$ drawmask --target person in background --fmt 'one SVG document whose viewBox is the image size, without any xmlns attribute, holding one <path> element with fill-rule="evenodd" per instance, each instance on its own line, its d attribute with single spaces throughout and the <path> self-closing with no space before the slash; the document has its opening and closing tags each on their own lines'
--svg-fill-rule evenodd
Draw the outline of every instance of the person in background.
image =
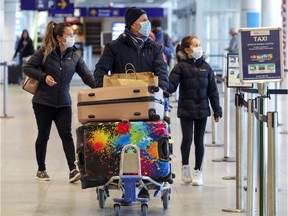
<svg viewBox="0 0 288 216">
<path fill-rule="evenodd" d="M 155 35 L 152 31 L 148 34 L 150 35 L 148 36 L 151 40 L 155 41 L 156 40 Z"/>
<path fill-rule="evenodd" d="M 161 20 L 158 18 L 156 18 L 151 21 L 152 28 L 152 32 L 154 33 L 156 39 L 155 41 L 164 46 L 164 53 L 166 57 L 167 61 L 167 64 L 170 65 L 170 61 L 174 52 L 174 47 L 171 39 L 167 33 L 163 31 L 162 27 L 161 26 Z"/>
<path fill-rule="evenodd" d="M 151 25 L 145 11 L 136 7 L 129 7 L 125 13 L 125 31 L 116 39 L 106 44 L 103 53 L 95 67 L 94 76 L 95 77 L 96 87 L 103 87 L 103 79 L 104 75 L 111 71 L 111 74 L 116 73 L 125 73 L 125 65 L 129 63 L 133 64 L 137 72 L 142 72 L 151 71 L 158 77 L 159 83 L 159 87 L 166 91 L 169 85 L 168 74 L 168 69 L 166 64 L 163 59 L 162 52 L 162 47 L 149 38 L 149 35 L 151 31 Z"/>
<path fill-rule="evenodd" d="M 238 53 L 238 35 L 234 28 L 230 28 L 229 33 L 231 36 L 232 37 L 229 44 L 229 47 L 224 50 L 228 51 L 228 53 Z"/>
<path fill-rule="evenodd" d="M 170 85 L 169 86 L 168 92 L 171 93 L 175 92 L 179 84 L 179 94 L 177 115 L 180 120 L 182 132 L 181 154 L 182 156 L 182 174 L 181 178 L 184 183 L 192 183 L 192 185 L 198 186 L 203 185 L 202 164 L 204 153 L 204 135 L 207 121 L 207 117 L 211 115 L 209 104 L 210 103 L 214 112 L 214 118 L 217 123 L 222 116 L 222 109 L 220 105 L 219 96 L 214 74 L 209 64 L 204 61 L 202 48 L 201 48 L 199 39 L 195 36 L 187 36 L 182 39 L 180 47 L 181 56 L 186 56 L 186 58 L 180 58 L 179 56 L 178 62 L 172 70 L 169 76 Z M 189 162 L 190 150 L 192 142 L 193 130 L 194 132 L 195 156 L 195 165 L 194 167 L 193 178 L 191 178 Z"/>
<path fill-rule="evenodd" d="M 156 40 L 154 33 L 151 31 L 149 34 L 149 38 L 154 41 Z M 163 59 L 166 64 L 167 62 L 167 61 L 166 57 L 164 53 L 164 51 L 162 51 Z M 164 50 L 164 48 L 162 45 L 162 50 Z"/>
<path fill-rule="evenodd" d="M 69 91 L 72 78 L 75 72 L 80 76 L 84 83 L 94 89 L 95 85 L 93 74 L 91 73 L 74 45 L 75 39 L 72 26 L 68 23 L 60 23 L 56 24 L 54 21 L 50 21 L 47 26 L 43 40 L 42 47 L 36 51 L 23 67 L 23 70 L 26 75 L 40 81 L 38 89 L 32 99 L 32 102 L 38 130 L 38 134 L 35 145 L 38 168 L 36 176 L 38 180 L 49 181 L 50 178 L 47 172 L 45 163 L 47 144 L 50 134 L 52 122 L 54 122 L 60 136 L 69 168 L 69 179 L 70 183 L 74 183 L 80 179 L 80 174 L 76 168 L 75 161 L 75 148 L 71 130 L 72 120 L 71 97 Z"/>
<path fill-rule="evenodd" d="M 22 68 L 23 61 L 23 58 L 28 57 L 34 54 L 35 50 L 34 49 L 32 40 L 29 35 L 28 30 L 24 29 L 22 32 L 20 40 L 18 42 L 16 50 L 13 57 L 13 59 L 14 61 L 18 53 L 19 55 L 19 64 Z"/>
</svg>

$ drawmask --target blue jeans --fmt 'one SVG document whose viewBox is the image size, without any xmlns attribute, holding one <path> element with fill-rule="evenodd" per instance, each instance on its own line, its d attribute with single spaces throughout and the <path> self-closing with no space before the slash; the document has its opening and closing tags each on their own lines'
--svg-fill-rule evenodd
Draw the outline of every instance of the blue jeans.
<svg viewBox="0 0 288 216">
<path fill-rule="evenodd" d="M 46 170 L 46 166 L 45 161 L 46 157 L 47 145 L 49 139 L 52 123 L 54 121 L 59 135 L 62 141 L 64 151 L 70 171 L 76 168 L 75 161 L 75 149 L 72 135 L 71 131 L 72 117 L 72 111 L 71 107 L 65 107 L 57 108 L 39 104 L 33 102 L 33 107 L 38 129 L 38 134 L 35 145 L 37 164 L 38 162 L 38 171 Z"/>
<path fill-rule="evenodd" d="M 191 148 L 193 132 L 193 125 L 194 127 L 194 133 L 195 155 L 195 165 L 194 170 L 201 169 L 203 159 L 204 155 L 204 136 L 207 120 L 207 118 L 198 119 L 180 118 L 180 120 L 182 131 L 181 156 L 182 154 L 182 165 L 188 165 L 189 163 L 190 148 Z"/>
</svg>

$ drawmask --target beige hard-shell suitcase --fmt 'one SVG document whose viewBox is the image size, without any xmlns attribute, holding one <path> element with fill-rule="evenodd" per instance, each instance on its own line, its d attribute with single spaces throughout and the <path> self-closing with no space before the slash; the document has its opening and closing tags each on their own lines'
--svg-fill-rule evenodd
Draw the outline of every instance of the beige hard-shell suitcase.
<svg viewBox="0 0 288 216">
<path fill-rule="evenodd" d="M 83 123 L 98 121 L 116 121 L 123 120 L 121 121 L 140 120 L 162 120 L 164 116 L 164 99 L 163 90 L 157 86 L 145 84 L 140 85 L 136 85 L 118 86 L 106 88 L 98 88 L 80 91 L 78 94 L 78 118 L 79 122 Z"/>
</svg>

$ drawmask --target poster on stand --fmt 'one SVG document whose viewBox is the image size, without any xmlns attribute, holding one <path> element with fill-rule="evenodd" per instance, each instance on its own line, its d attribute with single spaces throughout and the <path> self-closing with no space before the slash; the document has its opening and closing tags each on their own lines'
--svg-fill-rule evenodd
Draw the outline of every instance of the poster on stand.
<svg viewBox="0 0 288 216">
<path fill-rule="evenodd" d="M 238 38 L 239 36 L 239 58 L 240 78 L 242 82 L 247 83 L 257 83 L 274 82 L 278 82 L 282 80 L 284 68 L 283 67 L 283 60 L 282 37 L 282 28 L 243 28 L 239 30 Z"/>
<path fill-rule="evenodd" d="M 231 53 L 227 54 L 227 87 L 230 88 L 251 88 L 253 87 L 253 83 L 244 83 L 240 80 L 239 63 L 239 55 L 237 54 L 236 54 Z"/>
</svg>

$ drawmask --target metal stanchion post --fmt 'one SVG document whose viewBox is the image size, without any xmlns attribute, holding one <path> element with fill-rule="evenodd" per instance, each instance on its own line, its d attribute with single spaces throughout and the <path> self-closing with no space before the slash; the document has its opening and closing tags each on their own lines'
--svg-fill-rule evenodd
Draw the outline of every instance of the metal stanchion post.
<svg viewBox="0 0 288 216">
<path fill-rule="evenodd" d="M 235 158 L 232 158 L 228 155 L 230 155 L 230 135 L 228 131 L 228 128 L 230 128 L 230 88 L 227 88 L 227 80 L 225 77 L 224 82 L 225 82 L 224 99 L 224 157 L 219 159 L 215 159 L 211 161 L 216 162 L 235 162 Z M 222 144 L 221 146 L 223 146 Z"/>
<path fill-rule="evenodd" d="M 212 143 L 213 145 L 217 145 L 219 148 L 219 146 L 223 146 L 222 144 L 218 145 L 220 144 L 217 144 L 217 125 L 215 124 L 215 120 L 213 115 L 213 113 L 211 118 L 212 120 Z"/>
<path fill-rule="evenodd" d="M 213 127 L 214 122 L 213 121 L 213 117 L 212 119 L 213 116 L 210 117 L 212 118 L 208 118 L 207 123 L 208 125 L 208 121 L 212 120 L 211 121 L 211 131 L 207 129 L 207 128 L 206 126 L 205 133 L 205 134 L 212 133 L 213 129 L 214 125 Z M 213 143 L 213 138 L 212 141 Z M 206 144 L 205 143 L 205 145 L 206 145 Z M 208 145 L 209 145 L 209 144 L 208 143 Z"/>
<path fill-rule="evenodd" d="M 261 96 L 257 98 L 257 107 L 260 121 L 258 121 L 258 139 L 257 137 L 258 143 L 258 181 L 257 185 L 258 201 L 258 215 L 261 216 L 268 216 L 267 208 L 268 204 L 267 193 L 267 140 L 265 139 L 267 136 L 267 128 L 264 127 L 264 123 L 261 119 L 267 112 L 267 102 L 265 97 L 267 93 L 267 86 L 263 83 L 258 83 L 258 89 L 259 93 Z"/>
<path fill-rule="evenodd" d="M 277 130 L 278 123 L 277 112 L 269 112 L 267 113 L 268 119 L 267 118 L 268 132 L 268 215 L 278 215 L 277 202 L 277 193 L 278 189 L 277 178 Z"/>
<path fill-rule="evenodd" d="M 224 97 L 225 101 L 224 108 L 225 111 L 224 116 L 225 116 L 224 121 L 224 161 L 231 162 L 235 162 L 235 158 L 231 158 L 230 155 L 230 133 L 228 132 L 228 128 L 230 128 L 230 88 L 227 88 L 227 80 L 225 77 L 225 90 Z"/>
<path fill-rule="evenodd" d="M 243 161 L 243 130 L 242 117 L 242 113 L 241 104 L 242 104 L 241 100 L 243 100 L 243 94 L 238 91 L 237 92 L 235 101 L 236 109 L 236 209 L 222 209 L 222 211 L 227 212 L 232 212 L 237 213 L 242 212 L 244 211 L 244 207 L 243 190 L 243 183 L 244 179 L 243 174 L 243 166 L 244 168 Z"/>
<path fill-rule="evenodd" d="M 244 199 L 243 193 L 244 187 L 243 182 L 244 180 L 243 171 L 244 166 L 243 161 L 244 163 L 243 156 L 243 132 L 244 132 L 242 119 L 243 113 L 242 105 L 240 104 L 243 102 L 238 101 L 239 104 L 236 108 L 236 123 L 239 122 L 237 127 L 236 130 L 236 209 L 242 212 L 244 208 Z M 243 100 L 244 94 L 240 93 L 241 100 Z"/>
<path fill-rule="evenodd" d="M 256 147 L 257 143 L 255 137 L 256 131 L 255 122 L 256 124 L 255 118 L 253 112 L 254 104 L 252 99 L 248 99 L 248 132 L 247 153 L 247 197 L 246 195 L 247 203 L 247 216 L 254 216 L 255 214 L 255 204 L 256 196 L 255 192 L 256 184 L 256 170 L 255 166 L 257 161 L 256 160 L 256 155 L 257 157 L 256 151 Z"/>
<path fill-rule="evenodd" d="M 223 54 L 222 57 L 222 80 L 224 80 L 224 82 L 222 82 L 222 91 L 224 91 L 224 93 L 226 89 L 224 88 L 227 88 L 226 77 L 225 75 L 227 71 L 226 65 L 227 67 L 226 61 L 227 61 L 226 57 L 227 58 L 225 54 Z"/>
<path fill-rule="evenodd" d="M 7 102 L 8 88 L 7 90 L 8 84 L 8 77 L 7 62 L 2 62 L 1 64 L 0 62 L 0 66 L 4 66 L 4 71 L 3 69 L 4 74 L 3 79 L 4 79 L 3 86 L 3 115 L 0 116 L 2 118 L 10 118 L 13 116 L 8 116 L 7 113 Z"/>
<path fill-rule="evenodd" d="M 275 112 L 278 112 L 279 104 L 279 102 L 281 102 L 279 99 L 279 97 L 277 93 L 275 95 L 274 106 L 276 107 L 274 108 Z M 281 83 L 277 82 L 276 81 L 274 89 L 276 90 L 280 89 L 280 84 Z M 277 126 L 281 126 L 282 124 L 283 123 L 277 122 Z M 278 120 L 282 118 L 281 117 L 279 118 L 278 119 Z"/>
<path fill-rule="evenodd" d="M 212 121 L 212 125 L 210 126 L 212 126 L 211 131 L 212 129 L 212 144 L 205 144 L 206 147 L 221 147 L 224 145 L 222 144 L 217 144 L 217 124 L 216 126 L 213 114 L 211 117 Z"/>
</svg>

